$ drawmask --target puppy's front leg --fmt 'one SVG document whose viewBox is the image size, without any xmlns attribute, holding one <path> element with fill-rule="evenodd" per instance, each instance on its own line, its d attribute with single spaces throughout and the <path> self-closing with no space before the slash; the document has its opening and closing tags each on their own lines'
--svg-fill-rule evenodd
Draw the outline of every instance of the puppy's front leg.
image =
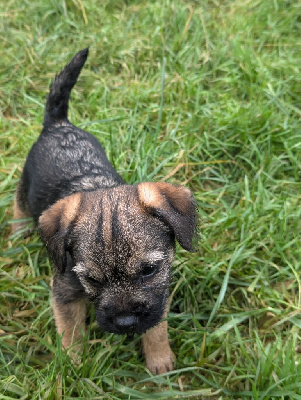
<svg viewBox="0 0 301 400">
<path fill-rule="evenodd" d="M 86 309 L 86 303 L 84 299 L 80 299 L 70 302 L 66 304 L 62 303 L 57 299 L 53 296 L 53 308 L 56 326 L 59 334 L 63 335 L 62 342 L 64 348 L 68 349 L 76 342 L 80 342 L 85 331 Z M 80 351 L 81 347 L 79 343 L 76 347 L 71 349 L 71 357 L 76 359 L 76 353 Z"/>
<path fill-rule="evenodd" d="M 168 324 L 166 320 L 160 323 L 156 326 L 145 333 L 142 338 L 143 349 L 146 361 L 147 368 L 154 374 L 161 374 L 173 370 L 174 366 L 175 356 L 170 347 L 168 338 L 168 334 L 167 330 Z M 167 314 L 166 312 L 163 318 L 166 318 Z"/>
</svg>

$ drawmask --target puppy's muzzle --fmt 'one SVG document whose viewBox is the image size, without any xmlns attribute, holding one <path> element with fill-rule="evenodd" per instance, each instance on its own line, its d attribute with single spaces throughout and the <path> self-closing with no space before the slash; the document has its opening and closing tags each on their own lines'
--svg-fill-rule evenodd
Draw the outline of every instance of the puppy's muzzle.
<svg viewBox="0 0 301 400">
<path fill-rule="evenodd" d="M 142 334 L 147 330 L 151 328 L 159 322 L 163 314 L 164 308 L 162 307 L 148 308 L 146 306 L 144 312 L 139 312 L 132 310 L 118 310 L 111 312 L 105 311 L 101 309 L 97 308 L 95 309 L 96 313 L 96 318 L 98 323 L 100 327 L 106 331 L 113 333 L 120 334 Z"/>
</svg>

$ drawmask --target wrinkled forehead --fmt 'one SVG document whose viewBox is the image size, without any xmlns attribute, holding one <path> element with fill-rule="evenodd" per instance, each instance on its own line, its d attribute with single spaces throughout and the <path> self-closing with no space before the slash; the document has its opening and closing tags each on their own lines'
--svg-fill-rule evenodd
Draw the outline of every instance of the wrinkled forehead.
<svg viewBox="0 0 301 400">
<path fill-rule="evenodd" d="M 106 251 L 110 251 L 118 258 L 131 258 L 136 259 L 143 258 L 152 259 L 155 261 L 169 257 L 169 249 L 172 245 L 172 239 L 169 231 L 165 225 L 157 219 L 139 212 L 133 207 L 123 208 L 117 207 L 112 210 L 110 218 L 106 220 L 106 216 L 99 221 L 99 229 L 103 234 L 103 245 Z"/>
<path fill-rule="evenodd" d="M 169 229 L 159 220 L 142 211 L 136 203 L 128 198 L 123 197 L 116 199 L 102 199 L 98 203 L 93 213 L 88 212 L 86 218 L 82 218 L 78 231 L 80 231 L 79 245 L 86 259 L 90 259 L 102 264 L 118 265 L 122 267 L 130 266 L 132 268 L 140 261 L 158 261 L 170 260 L 174 241 Z"/>
</svg>

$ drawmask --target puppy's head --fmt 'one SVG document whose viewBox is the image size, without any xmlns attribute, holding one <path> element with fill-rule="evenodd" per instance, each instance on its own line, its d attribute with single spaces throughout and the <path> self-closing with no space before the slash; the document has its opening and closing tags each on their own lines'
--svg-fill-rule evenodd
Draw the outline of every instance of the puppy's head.
<svg viewBox="0 0 301 400">
<path fill-rule="evenodd" d="M 67 253 L 72 257 L 72 270 L 78 278 L 88 299 L 94 304 L 98 323 L 105 330 L 115 333 L 142 333 L 155 325 L 160 321 L 167 303 L 170 278 L 170 268 L 174 255 L 175 237 L 183 248 L 192 252 L 192 244 L 196 229 L 196 206 L 191 192 L 186 188 L 165 183 L 142 183 L 135 186 L 127 185 L 90 192 L 77 193 L 59 201 L 43 213 L 39 220 L 40 234 L 55 264 L 58 273 L 64 274 L 67 262 Z"/>
</svg>

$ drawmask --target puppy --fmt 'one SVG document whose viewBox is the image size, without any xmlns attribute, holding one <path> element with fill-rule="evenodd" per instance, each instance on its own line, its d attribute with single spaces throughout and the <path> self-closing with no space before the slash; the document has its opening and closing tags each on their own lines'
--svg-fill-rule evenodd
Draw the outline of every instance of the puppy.
<svg viewBox="0 0 301 400">
<path fill-rule="evenodd" d="M 68 104 L 70 93 L 88 56 L 88 49 L 81 50 L 54 80 L 47 100 L 42 133 L 29 152 L 17 190 L 14 206 L 14 219 L 32 217 L 38 225 L 40 235 L 54 264 L 53 290 L 53 310 L 58 333 L 62 335 L 62 343 L 65 348 L 80 346 L 86 318 L 86 302 L 94 304 L 97 322 L 104 331 L 120 334 L 143 334 L 142 341 L 147 366 L 152 373 L 162 373 L 173 369 L 174 357 L 169 345 L 167 330 L 167 306 L 170 278 L 170 269 L 175 250 L 175 238 L 185 250 L 193 251 L 192 243 L 196 232 L 196 204 L 192 194 L 187 188 L 166 183 L 143 182 L 136 185 L 127 185 L 110 164 L 102 147 L 95 137 L 71 124 L 67 118 Z M 15 222 L 14 231 L 23 228 L 24 222 Z"/>
</svg>

